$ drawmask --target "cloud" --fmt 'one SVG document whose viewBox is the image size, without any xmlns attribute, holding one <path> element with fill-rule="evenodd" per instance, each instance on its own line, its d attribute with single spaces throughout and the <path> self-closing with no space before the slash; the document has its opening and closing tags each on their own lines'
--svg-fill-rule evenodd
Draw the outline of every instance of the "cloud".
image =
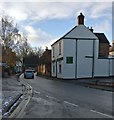
<svg viewBox="0 0 114 120">
<path fill-rule="evenodd" d="M 108 22 L 110 21 L 104 20 L 103 22 L 102 20 L 99 24 L 95 24 L 93 27 L 95 33 L 96 32 L 99 33 L 97 32 L 104 33 L 105 33 L 105 34 L 111 44 L 113 38 L 112 37 L 112 27 L 110 23 Z"/>
<path fill-rule="evenodd" d="M 43 31 L 39 28 L 35 29 L 31 26 L 24 26 L 24 28 L 27 34 L 28 41 L 33 48 L 34 46 L 38 47 L 42 46 L 44 49 L 47 45 L 50 49 L 50 45 L 53 44 L 51 42 L 53 41 L 54 37 L 53 37 L 49 34 L 44 31 Z"/>
<path fill-rule="evenodd" d="M 7 13 L 14 18 L 19 21 L 29 20 L 38 21 L 44 20 L 57 19 L 63 19 L 75 16 L 77 13 L 78 15 L 80 11 L 83 11 L 84 13 L 88 13 L 87 15 L 90 17 L 95 18 L 100 16 L 107 15 L 105 11 L 105 10 L 109 9 L 109 6 L 111 9 L 111 3 L 102 3 L 86 2 L 82 4 L 82 2 L 31 2 L 17 2 L 7 3 L 7 2 L 2 5 L 3 7 L 4 5 L 4 9 L 6 12 Z M 108 15 L 110 13 L 109 11 Z"/>
<path fill-rule="evenodd" d="M 6 2 L 2 3 L 2 6 L 0 3 L 0 7 L 3 12 L 3 15 L 8 15 L 12 17 L 15 21 L 20 22 L 18 21 L 23 21 L 28 19 L 28 14 L 25 10 L 25 7 L 21 4 L 23 3 L 19 4 L 21 3 L 9 3 L 11 2 L 7 3 L 8 2 L 4 3 Z"/>
<path fill-rule="evenodd" d="M 112 13 L 111 9 L 112 11 L 111 7 L 112 9 L 112 3 L 108 2 L 110 3 L 106 3 L 100 2 L 102 3 L 95 3 L 95 5 L 92 5 L 91 8 L 92 10 L 90 12 L 90 16 L 88 17 L 92 18 L 96 19 L 94 18 L 105 17 L 103 16 L 107 17 L 110 17 Z"/>
<path fill-rule="evenodd" d="M 91 2 L 91 0 L 41 0 L 43 1 L 39 0 L 19 0 L 19 2 Z M 99 0 L 101 1 L 97 0 L 93 0 L 92 2 L 112 2 L 114 0 Z M 0 0 L 0 2 L 4 2 L 2 1 L 7 2 L 17 2 L 17 0 Z"/>
<path fill-rule="evenodd" d="M 105 17 L 105 20 L 94 23 L 94 25 L 92 25 L 98 33 L 99 32 L 103 31 L 109 32 L 111 27 L 111 23 L 110 23 L 109 19 L 111 19 L 111 8 L 112 6 L 111 1 L 113 0 L 101 0 L 100 2 L 97 0 L 93 0 L 91 3 L 91 0 L 84 0 L 86 1 L 79 0 L 81 1 L 75 0 L 59 0 L 61 1 L 57 0 L 55 3 L 55 0 L 48 0 L 51 2 L 48 2 L 44 0 L 46 2 L 41 2 L 33 0 L 24 0 L 20 2 L 13 0 L 13 2 L 12 3 L 11 0 L 8 2 L 1 2 L 0 7 L 0 9 L 4 10 L 5 12 L 16 20 L 19 25 L 23 24 L 23 28 L 26 32 L 29 40 L 29 43 L 33 46 L 49 46 L 50 43 L 50 46 L 55 39 L 56 41 L 55 37 L 47 33 L 40 28 L 35 29 L 32 25 L 35 23 L 37 24 L 39 22 L 43 20 L 43 21 L 52 20 L 60 20 L 72 18 L 77 17 L 77 16 L 81 11 L 85 15 L 87 20 L 88 20 L 89 17 L 90 20 L 94 19 L 98 19 L 104 17 Z M 7 0 L 3 0 L 5 1 Z"/>
<path fill-rule="evenodd" d="M 106 20 L 103 20 L 105 21 L 101 21 L 99 24 L 95 24 L 94 27 L 95 31 L 98 32 L 104 32 L 104 29 L 106 33 L 107 32 L 111 31 L 111 24 L 108 24 L 110 23 Z"/>
</svg>

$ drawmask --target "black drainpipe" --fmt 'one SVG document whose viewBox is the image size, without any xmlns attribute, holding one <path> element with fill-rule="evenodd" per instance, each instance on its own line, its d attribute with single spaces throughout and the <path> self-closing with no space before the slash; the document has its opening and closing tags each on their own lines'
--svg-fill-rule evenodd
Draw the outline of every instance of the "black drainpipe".
<svg viewBox="0 0 114 120">
<path fill-rule="evenodd" d="M 92 69 L 92 78 L 94 78 L 94 65 L 95 59 L 94 61 L 95 55 L 95 40 L 93 40 L 93 56 Z"/>
<path fill-rule="evenodd" d="M 75 65 L 75 77 L 77 80 L 77 45 L 78 39 L 76 39 L 76 52 Z"/>
</svg>

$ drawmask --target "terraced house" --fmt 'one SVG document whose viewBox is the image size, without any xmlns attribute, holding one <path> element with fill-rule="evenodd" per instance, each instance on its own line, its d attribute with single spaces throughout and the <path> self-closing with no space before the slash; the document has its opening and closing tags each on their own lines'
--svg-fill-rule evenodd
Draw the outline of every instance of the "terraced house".
<svg viewBox="0 0 114 120">
<path fill-rule="evenodd" d="M 52 47 L 52 55 L 51 59 L 52 63 L 52 71 L 51 73 L 52 77 L 55 77 L 63 79 L 72 79 L 83 78 L 102 77 L 106 77 L 113 76 L 114 74 L 112 71 L 112 65 L 113 59 L 109 59 L 108 57 L 109 53 L 109 42 L 104 33 L 94 33 L 94 32 L 93 28 L 89 28 L 84 25 L 84 17 L 85 17 L 81 12 L 80 15 L 78 17 L 78 25 L 73 28 L 67 33 L 66 34 L 51 45 Z"/>
</svg>

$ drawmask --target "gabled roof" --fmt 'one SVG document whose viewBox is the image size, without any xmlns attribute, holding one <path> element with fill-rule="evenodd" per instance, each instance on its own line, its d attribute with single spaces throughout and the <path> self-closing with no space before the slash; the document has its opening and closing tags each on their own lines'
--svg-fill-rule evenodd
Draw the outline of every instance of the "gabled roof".
<svg viewBox="0 0 114 120">
<path fill-rule="evenodd" d="M 110 44 L 104 33 L 94 33 L 98 38 L 100 43 L 106 43 Z"/>
<path fill-rule="evenodd" d="M 89 40 L 94 39 L 98 39 L 98 37 L 92 32 L 84 25 L 79 25 L 74 27 L 62 37 L 55 42 L 50 46 L 52 46 L 56 43 L 60 41 L 62 39 L 91 39 Z"/>
<path fill-rule="evenodd" d="M 52 46 L 56 43 L 62 39 L 67 35 L 74 30 L 77 26 L 74 27 L 68 32 L 63 36 L 61 37 L 55 42 L 50 46 Z"/>
</svg>

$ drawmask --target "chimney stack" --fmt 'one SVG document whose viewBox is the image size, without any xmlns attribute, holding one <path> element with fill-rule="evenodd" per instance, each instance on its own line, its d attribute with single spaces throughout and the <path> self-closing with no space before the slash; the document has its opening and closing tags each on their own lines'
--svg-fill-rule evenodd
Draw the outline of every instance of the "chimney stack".
<svg viewBox="0 0 114 120">
<path fill-rule="evenodd" d="M 49 50 L 48 49 L 47 45 L 45 51 Z"/>
<path fill-rule="evenodd" d="M 84 25 L 84 16 L 81 12 L 80 15 L 78 17 L 78 25 Z"/>
<path fill-rule="evenodd" d="M 92 33 L 93 32 L 93 28 L 92 27 L 89 29 Z"/>
</svg>

